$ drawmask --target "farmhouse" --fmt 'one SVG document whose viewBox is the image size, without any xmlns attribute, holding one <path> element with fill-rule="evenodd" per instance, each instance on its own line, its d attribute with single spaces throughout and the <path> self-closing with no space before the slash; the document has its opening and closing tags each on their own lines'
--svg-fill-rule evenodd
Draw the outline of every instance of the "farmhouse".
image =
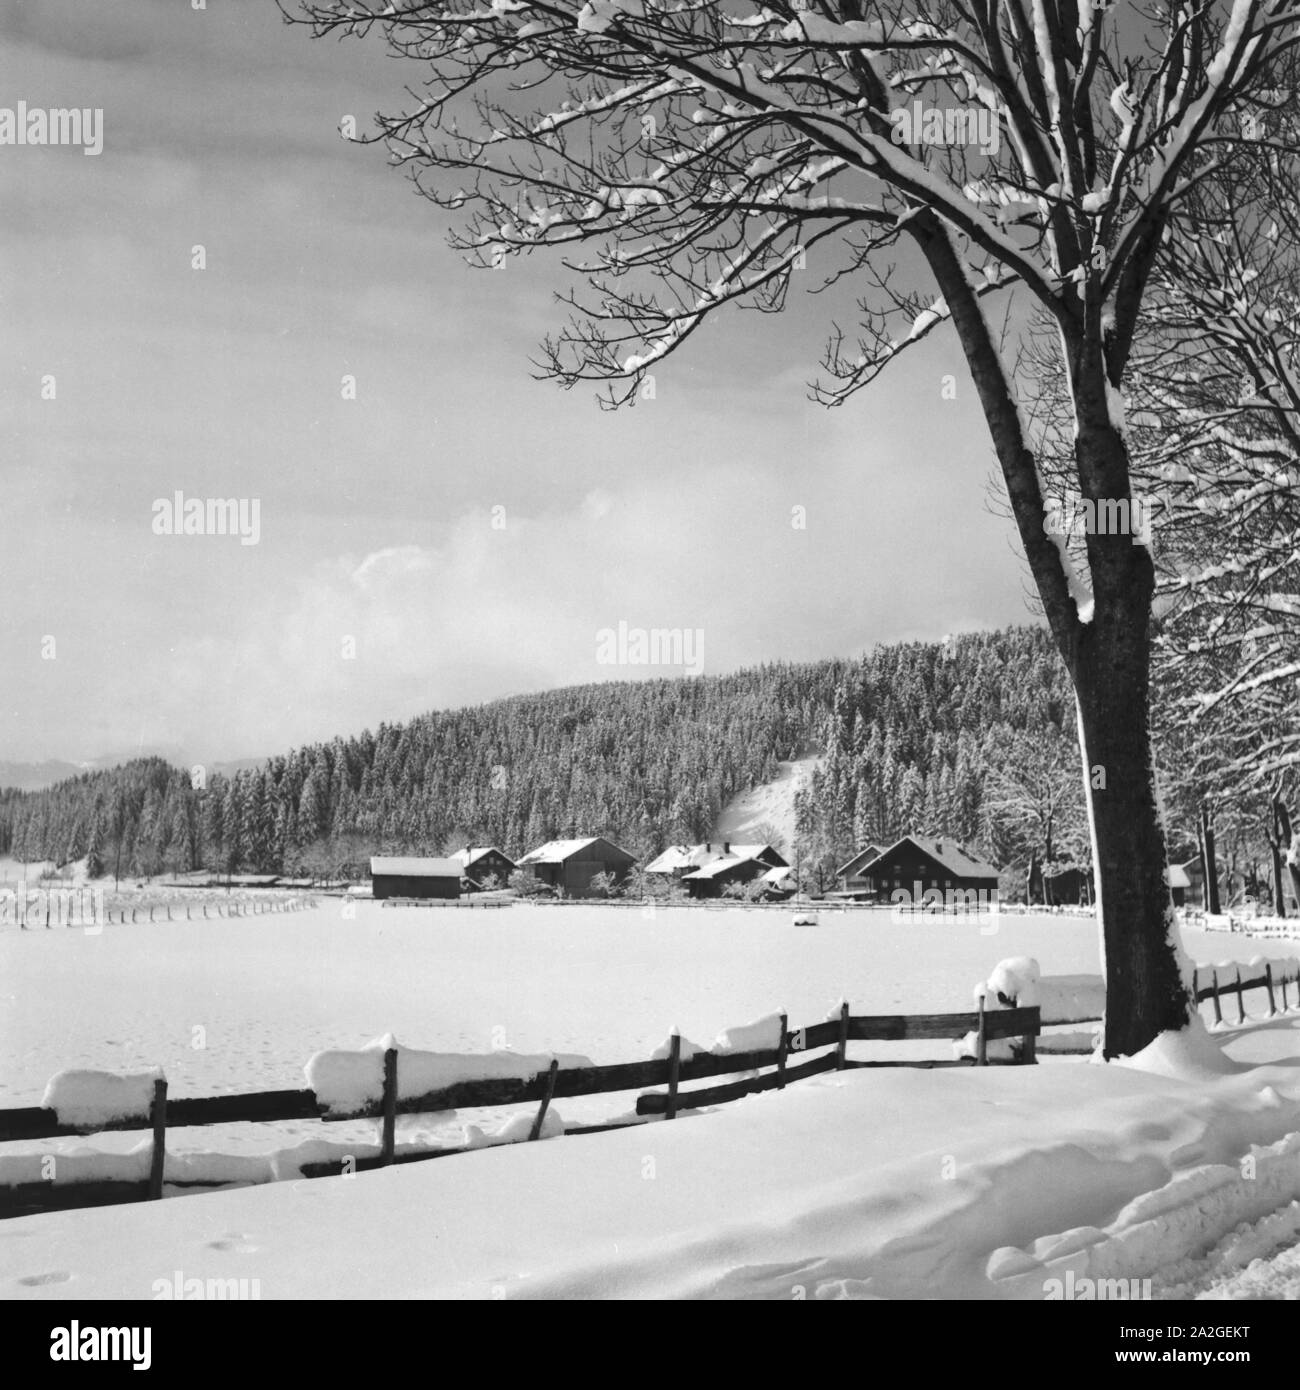
<svg viewBox="0 0 1300 1390">
<path fill-rule="evenodd" d="M 950 839 L 933 839 L 916 835 L 906 835 L 856 870 L 860 895 L 883 901 L 891 901 L 891 895 L 901 890 L 918 897 L 928 891 L 997 894 L 999 871 Z"/>
<path fill-rule="evenodd" d="M 527 871 L 565 897 L 593 896 L 590 882 L 600 873 L 611 873 L 619 884 L 625 880 L 636 858 L 604 837 L 594 837 L 550 841 L 525 855 L 518 862 L 518 867 Z"/>
<path fill-rule="evenodd" d="M 449 856 L 462 866 L 462 876 L 471 884 L 471 892 L 480 889 L 487 879 L 495 877 L 501 886 L 505 887 L 511 875 L 519 866 L 496 847 L 466 847 Z"/>
<path fill-rule="evenodd" d="M 734 844 L 725 841 L 691 845 L 671 845 L 646 866 L 644 872 L 678 879 L 718 859 L 729 857 L 757 860 L 772 868 L 788 867 L 788 863 L 776 849 L 767 844 Z"/>
<path fill-rule="evenodd" d="M 397 898 L 429 898 L 450 899 L 459 897 L 462 866 L 456 859 L 447 858 L 373 856 L 370 861 L 373 895 L 376 899 Z"/>
<path fill-rule="evenodd" d="M 870 891 L 867 887 L 863 874 L 866 868 L 881 852 L 881 848 L 874 845 L 868 845 L 835 871 L 835 878 L 840 881 L 842 890 L 847 893 L 862 891 Z"/>
<path fill-rule="evenodd" d="M 709 859 L 700 866 L 683 873 L 680 878 L 692 898 L 719 897 L 727 885 L 734 883 L 749 883 L 761 878 L 770 892 L 782 892 L 790 870 L 783 858 L 770 845 L 730 845 L 724 841 L 724 852 Z"/>
</svg>

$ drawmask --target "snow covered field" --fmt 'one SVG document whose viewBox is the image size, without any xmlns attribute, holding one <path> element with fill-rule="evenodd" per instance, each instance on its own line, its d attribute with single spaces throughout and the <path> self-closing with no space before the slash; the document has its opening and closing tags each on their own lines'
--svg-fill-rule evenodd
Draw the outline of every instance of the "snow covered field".
<svg viewBox="0 0 1300 1390">
<path fill-rule="evenodd" d="M 1200 1085 L 1178 1076 L 1052 1060 L 1035 1069 L 834 1074 L 676 1124 L 468 1155 L 347 1179 L 287 1183 L 129 1208 L 54 1214 L 5 1222 L 0 1243 L 0 1296 L 149 1296 L 149 1279 L 182 1267 L 200 1277 L 259 1276 L 266 1296 L 568 1293 L 796 1296 L 918 1295 L 1041 1297 L 1047 1266 L 1169 1277 L 1173 1296 L 1221 1292 L 1232 1260 L 1195 1266 L 1218 1240 L 1255 1253 L 1295 1238 L 1284 1205 L 1300 1195 L 1294 1133 L 1300 1129 L 1300 1063 L 1236 1072 L 1238 1066 L 1300 1056 L 1299 1014 L 1233 1036 L 1224 1059 L 1214 1047 Z M 1097 972 L 1095 925 L 1089 919 L 1003 915 L 997 923 L 822 912 L 818 927 L 793 928 L 790 913 L 518 906 L 498 911 L 403 909 L 331 901 L 300 915 L 0 935 L 0 1107 L 37 1104 L 51 1075 L 73 1066 L 135 1073 L 161 1065 L 176 1096 L 301 1086 L 308 1056 L 324 1048 L 355 1048 L 390 1030 L 404 1045 L 460 1052 L 582 1053 L 601 1063 L 647 1058 L 674 1025 L 697 1040 L 783 1007 L 795 1025 L 817 1021 L 843 995 L 858 1013 L 968 1010 L 972 986 L 1007 956 L 1034 955 L 1047 976 Z M 250 1156 L 305 1141 L 374 1142 L 374 1126 L 302 1123 L 169 1131 L 169 1157 L 202 1148 Z M 1189 932 L 1185 942 L 1198 963 L 1292 957 L 1295 944 Z M 336 1250 L 357 1251 L 364 1227 L 383 1226 L 386 1269 L 359 1264 L 345 1278 L 303 1225 Z M 398 1140 L 449 1142 L 478 1112 L 449 1120 L 404 1120 Z M 564 1100 L 564 1120 L 594 1122 L 629 1109 L 630 1096 Z M 574 1214 L 586 1212 L 562 1250 L 546 1220 L 524 1232 L 524 1211 Z M 59 1145 L 127 1153 L 143 1136 L 119 1133 Z M 1246 1187 L 1236 1164 L 1252 1146 L 1274 1146 Z M 854 1044 L 890 1053 L 947 1055 L 944 1044 Z M 1260 1235 L 1231 1237 L 1240 1223 L 1265 1219 Z M 1248 1011 L 1262 1017 L 1263 996 L 1247 997 Z M 419 1241 L 445 1254 L 416 1259 Z"/>
</svg>

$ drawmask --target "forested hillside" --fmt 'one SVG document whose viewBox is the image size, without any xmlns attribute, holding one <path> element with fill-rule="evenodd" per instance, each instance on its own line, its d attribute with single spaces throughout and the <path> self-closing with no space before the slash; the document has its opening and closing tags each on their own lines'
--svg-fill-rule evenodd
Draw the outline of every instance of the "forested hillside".
<svg viewBox="0 0 1300 1390">
<path fill-rule="evenodd" d="M 276 756 L 260 768 L 205 778 L 153 758 L 71 779 L 43 792 L 0 792 L 0 852 L 25 860 L 92 858 L 92 870 L 138 874 L 189 869 L 319 872 L 384 849 L 432 852 L 465 843 L 496 844 L 513 855 L 555 836 L 605 832 L 641 857 L 674 842 L 707 838 L 722 807 L 738 792 L 774 777 L 779 761 L 823 751 L 826 765 L 799 802 L 799 845 L 783 847 L 810 862 L 837 860 L 867 841 L 887 841 L 908 829 L 954 837 L 1008 865 L 1033 851 L 1062 862 L 1086 854 L 1073 702 L 1064 671 L 1043 629 L 1015 628 L 948 641 L 876 648 L 859 660 L 766 666 L 726 676 L 602 684 L 546 692 L 423 717 Z"/>
</svg>

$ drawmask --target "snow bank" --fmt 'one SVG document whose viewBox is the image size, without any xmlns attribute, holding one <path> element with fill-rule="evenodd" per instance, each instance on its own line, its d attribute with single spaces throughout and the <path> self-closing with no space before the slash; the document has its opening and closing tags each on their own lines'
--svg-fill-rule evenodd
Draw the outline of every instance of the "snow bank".
<svg viewBox="0 0 1300 1390">
<path fill-rule="evenodd" d="M 1161 1278 L 1300 1196 L 1300 1074 L 1285 1063 L 1195 1084 L 1131 1067 L 1078 1065 L 926 1071 L 883 1069 L 838 1073 L 701 1116 L 695 1124 L 656 1124 L 653 1182 L 645 1181 L 646 1136 L 634 1129 L 594 1136 L 580 1145 L 504 1143 L 460 1163 L 407 1164 L 351 1180 L 260 1186 L 178 1201 L 16 1218 L 0 1243 L 0 1287 L 19 1299 L 149 1298 L 159 1269 L 220 1278 L 229 1272 L 230 1241 L 244 1239 L 239 1268 L 281 1298 L 496 1298 L 1043 1299 L 1066 1278 Z M 1251 1258 L 1249 1240 L 1225 1243 L 1225 1258 Z M 60 1283 L 39 1278 L 54 1267 L 72 1276 Z M 1284 1239 L 1295 1226 L 1283 1217 L 1271 1229 Z M 1300 1027 L 1280 1031 L 1296 1053 Z"/>
<path fill-rule="evenodd" d="M 781 1038 L 781 1014 L 772 1013 L 745 1025 L 736 1026 L 723 1030 L 715 1040 L 711 1050 L 714 1056 L 722 1056 L 752 1051 L 773 1050 L 779 1047 Z"/>
<path fill-rule="evenodd" d="M 529 1140 L 536 1113 L 522 1113 L 511 1118 L 489 1138 L 498 1143 L 516 1143 Z M 555 1108 L 551 1107 L 546 1112 L 539 1136 L 540 1140 L 561 1136 L 565 1133 L 565 1123 Z"/>
<path fill-rule="evenodd" d="M 1131 1057 L 1116 1059 L 1118 1064 L 1157 1075 L 1194 1081 L 1211 1080 L 1217 1077 L 1246 1071 L 1250 1068 L 1230 1060 L 1211 1036 L 1201 1018 L 1196 1014 L 1185 1029 L 1160 1033 L 1145 1049 Z"/>
<path fill-rule="evenodd" d="M 1043 976 L 1036 985 L 1044 1024 L 1069 1023 L 1097 1020 L 1103 1016 L 1105 1007 L 1105 983 L 1100 975 Z"/>
<path fill-rule="evenodd" d="M 55 1111 L 60 1124 L 79 1126 L 104 1125 L 127 1119 L 148 1119 L 151 1111 L 155 1082 L 164 1078 L 160 1068 L 143 1072 L 126 1074 L 89 1070 L 64 1070 L 50 1078 L 40 1103 L 41 1107 Z"/>
<path fill-rule="evenodd" d="M 505 1079 L 527 1080 L 549 1069 L 553 1054 L 519 1054 L 504 1050 L 485 1054 L 442 1053 L 401 1047 L 389 1034 L 356 1051 L 330 1050 L 313 1054 L 304 1069 L 308 1083 L 319 1103 L 329 1112 L 354 1112 L 382 1099 L 384 1052 L 391 1047 L 397 1048 L 398 1100 L 408 1100 L 464 1082 Z M 562 1070 L 594 1065 L 588 1057 L 576 1054 L 554 1054 Z"/>
</svg>

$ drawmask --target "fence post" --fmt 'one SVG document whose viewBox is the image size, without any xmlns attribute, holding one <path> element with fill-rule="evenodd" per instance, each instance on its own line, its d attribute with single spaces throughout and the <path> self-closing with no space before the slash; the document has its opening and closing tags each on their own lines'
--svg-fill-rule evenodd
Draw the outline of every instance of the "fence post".
<svg viewBox="0 0 1300 1390">
<path fill-rule="evenodd" d="M 670 1041 L 669 1068 L 669 1085 L 665 1118 L 670 1120 L 676 1117 L 678 1091 L 680 1076 L 681 1050 L 681 1034 L 674 1028 Z"/>
<path fill-rule="evenodd" d="M 1278 1013 L 1276 1006 L 1271 968 L 1271 963 L 1266 964 L 1266 978 L 1267 990 L 1269 1001 L 1269 1016 L 1272 1017 Z"/>
<path fill-rule="evenodd" d="M 1212 995 L 1215 1017 L 1215 1024 L 1220 1026 L 1223 1022 L 1217 977 L 1217 969 L 1212 971 Z"/>
<path fill-rule="evenodd" d="M 1243 999 L 1241 969 L 1238 963 L 1236 974 L 1236 990 L 1239 1016 L 1238 1019 L 1238 1024 L 1244 1024 L 1246 1018 Z"/>
<path fill-rule="evenodd" d="M 395 1047 L 386 1049 L 384 1056 L 383 1097 L 383 1118 L 380 1163 L 382 1167 L 393 1164 L 395 1151 L 395 1129 L 397 1098 L 397 1051 Z"/>
<path fill-rule="evenodd" d="M 841 1005 L 839 1034 L 837 1050 L 836 1070 L 845 1069 L 849 1024 L 849 1001 L 842 1001 Z"/>
<path fill-rule="evenodd" d="M 165 1147 L 167 1092 L 166 1078 L 155 1079 L 153 1100 L 151 1108 L 152 1134 L 152 1148 L 148 1189 L 148 1199 L 153 1200 L 162 1199 L 165 1162 Z"/>
<path fill-rule="evenodd" d="M 784 1089 L 788 1041 L 788 1013 L 783 1011 L 780 1016 L 780 1038 L 778 1047 L 777 1064 L 778 1089 Z"/>
<path fill-rule="evenodd" d="M 528 1137 L 530 1142 L 539 1140 L 544 1120 L 554 1093 L 558 1068 L 558 1059 L 553 1056 L 549 1067 L 546 1088 Z"/>
<path fill-rule="evenodd" d="M 1193 971 L 1192 986 L 1192 1000 L 1194 1007 L 1198 1007 L 1199 1003 L 1198 995 L 1199 993 L 1198 976 L 1199 974 L 1198 969 L 1194 967 Z"/>
<path fill-rule="evenodd" d="M 985 1007 L 985 997 L 982 992 L 979 999 L 977 1033 L 976 1056 L 976 1065 L 981 1067 L 987 1065 L 987 1045 Z"/>
<path fill-rule="evenodd" d="M 1021 1060 L 1022 1064 L 1036 1064 L 1036 1048 L 1037 1034 L 1027 1034 L 1022 1039 L 1022 1051 Z M 1039 1025 L 1041 1028 L 1041 1010 L 1039 1010 Z"/>
</svg>

